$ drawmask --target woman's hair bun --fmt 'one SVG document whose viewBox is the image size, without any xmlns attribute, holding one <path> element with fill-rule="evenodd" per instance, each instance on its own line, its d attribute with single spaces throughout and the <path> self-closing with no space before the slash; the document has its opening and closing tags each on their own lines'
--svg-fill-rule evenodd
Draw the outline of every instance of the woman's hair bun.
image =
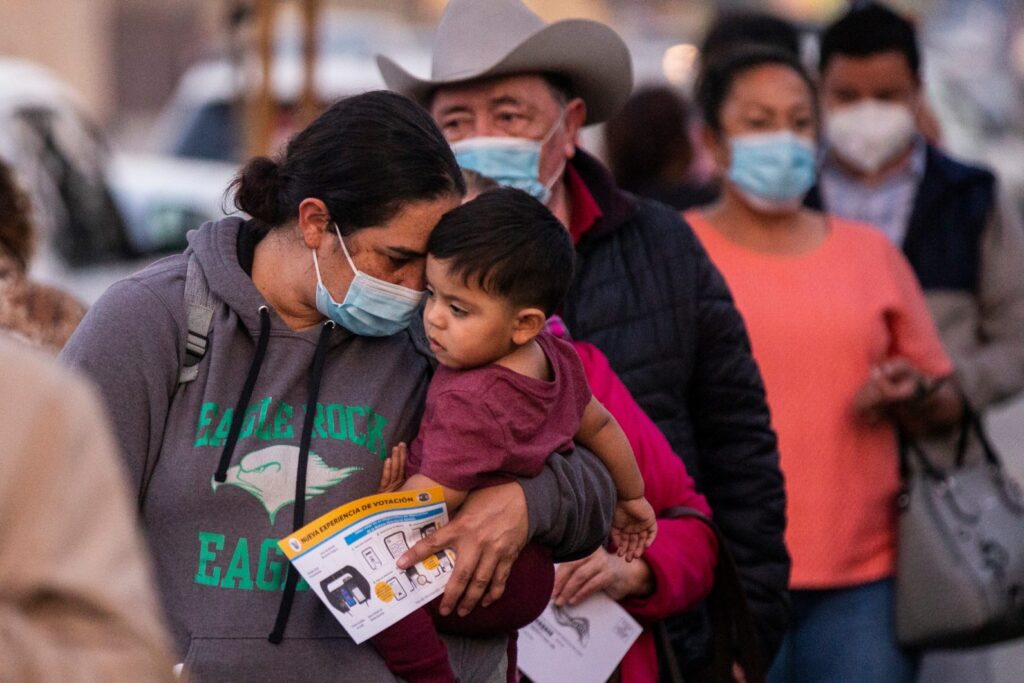
<svg viewBox="0 0 1024 683">
<path fill-rule="evenodd" d="M 284 208 L 281 204 L 281 180 L 280 167 L 277 162 L 265 156 L 258 156 L 249 160 L 240 171 L 233 181 L 231 187 L 234 191 L 234 203 L 237 208 L 268 226 L 277 226 L 286 219 Z"/>
</svg>

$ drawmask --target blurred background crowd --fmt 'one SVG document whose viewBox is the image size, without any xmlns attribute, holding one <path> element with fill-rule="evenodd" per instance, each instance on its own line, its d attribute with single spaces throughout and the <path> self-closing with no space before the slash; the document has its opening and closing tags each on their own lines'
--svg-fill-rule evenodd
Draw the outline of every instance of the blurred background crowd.
<svg viewBox="0 0 1024 683">
<path fill-rule="evenodd" d="M 337 98 L 385 87 L 374 59 L 381 52 L 422 75 L 429 71 L 431 42 L 445 0 L 6 0 L 0 4 L 0 155 L 27 191 L 27 200 L 0 192 L 0 233 L 11 263 L 0 260 L 0 285 L 9 272 L 25 272 L 38 283 L 34 300 L 54 323 L 29 339 L 57 349 L 85 311 L 113 281 L 164 255 L 182 250 L 187 231 L 232 211 L 224 192 L 244 158 L 273 151 Z M 610 25 L 623 37 L 633 57 L 636 93 L 616 119 L 582 131 L 581 145 L 607 163 L 622 188 L 686 210 L 716 197 L 719 171 L 702 141 L 702 122 L 693 100 L 697 74 L 714 37 L 707 31 L 722 16 L 753 11 L 772 14 L 796 28 L 794 51 L 813 70 L 818 62 L 820 28 L 858 2 L 843 0 L 529 0 L 526 4 L 547 21 L 583 16 Z M 1011 212 L 1024 219 L 1024 30 L 1024 4 L 1015 0 L 894 0 L 887 4 L 914 20 L 921 45 L 923 85 L 928 107 L 918 126 L 932 143 L 956 158 L 994 169 Z M 986 414 L 994 440 L 1001 445 L 1024 442 L 1024 401 L 1017 399 Z M 1024 669 L 1024 647 L 1012 643 L 984 655 L 985 681 L 1016 682 Z M 1006 463 L 1018 478 L 1024 478 L 1024 461 Z M 768 38 L 773 25 L 759 22 L 753 30 Z M 11 217 L 30 215 L 31 229 Z M 794 40 L 784 29 L 778 40 Z"/>
<path fill-rule="evenodd" d="M 433 28 L 445 3 L 441 0 L 397 0 L 385 3 L 355 0 L 282 1 L 114 0 L 11 0 L 0 9 L 0 158 L 12 160 L 32 186 L 35 214 L 44 238 L 36 264 L 43 277 L 72 285 L 82 299 L 93 301 L 116 275 L 131 270 L 95 264 L 182 248 L 185 232 L 207 218 L 222 215 L 223 190 L 240 160 L 251 153 L 273 148 L 328 101 L 384 85 L 373 61 L 375 53 L 389 54 L 412 69 L 427 72 Z M 906 0 L 890 3 L 916 20 L 923 49 L 924 82 L 942 147 L 958 158 L 993 166 L 1012 193 L 1024 198 L 1024 168 L 1015 163 L 1024 149 L 1024 6 L 1011 0 Z M 692 0 L 538 0 L 526 3 L 548 21 L 585 16 L 610 25 L 623 36 L 632 54 L 637 88 L 659 84 L 688 96 L 699 67 L 699 45 L 708 27 L 718 14 L 751 10 L 768 11 L 792 22 L 801 32 L 801 53 L 808 64 L 816 63 L 816 30 L 848 5 L 847 0 Z M 698 152 L 691 159 L 681 158 L 669 172 L 707 182 L 712 164 Z M 586 130 L 583 145 L 607 160 L 609 154 L 599 131 Z M 304 38 L 310 21 L 315 21 L 313 61 Z M 261 75 L 267 66 L 272 76 L 269 88 Z M 65 229 L 71 240 L 51 239 Z"/>
<path fill-rule="evenodd" d="M 40 235 L 31 268 L 41 280 L 61 285 L 89 304 L 111 283 L 161 254 L 181 250 L 188 230 L 225 212 L 224 190 L 240 162 L 250 154 L 272 149 L 314 116 L 326 102 L 384 85 L 373 59 L 376 53 L 391 55 L 415 71 L 428 71 L 430 43 L 445 1 L 299 0 L 9 0 L 0 7 L 0 159 L 9 160 L 31 188 L 34 220 Z M 957 158 L 993 168 L 1017 210 L 1024 208 L 1024 32 L 1024 4 L 1010 0 L 901 0 L 888 3 L 917 22 L 922 51 L 923 83 L 933 117 L 932 130 L 941 147 Z M 663 86 L 634 100 L 606 137 L 597 126 L 583 130 L 583 146 L 615 165 L 613 145 L 644 144 L 639 131 L 653 119 L 676 116 L 692 137 L 663 173 L 693 184 L 697 194 L 674 198 L 688 205 L 699 204 L 715 170 L 697 140 L 700 121 L 687 103 L 698 73 L 701 41 L 717 16 L 754 11 L 772 13 L 798 27 L 802 59 L 817 64 L 817 31 L 853 3 L 845 0 L 691 0 L 533 0 L 526 4 L 548 21 L 582 16 L 609 24 L 623 36 L 632 54 L 637 89 Z M 997 438 L 1010 438 L 1024 408 L 996 410 L 991 418 Z M 638 190 L 634 180 L 619 163 L 619 182 L 625 189 Z M 305 51 L 307 32 L 314 36 L 314 56 Z M 630 111 L 648 111 L 648 119 L 637 118 Z"/>
</svg>

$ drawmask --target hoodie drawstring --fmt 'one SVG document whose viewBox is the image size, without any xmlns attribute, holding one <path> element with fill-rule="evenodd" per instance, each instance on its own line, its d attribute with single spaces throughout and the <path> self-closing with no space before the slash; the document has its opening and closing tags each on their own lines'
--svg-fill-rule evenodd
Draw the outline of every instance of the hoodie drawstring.
<svg viewBox="0 0 1024 683">
<path fill-rule="evenodd" d="M 238 439 L 241 427 L 244 421 L 243 417 L 252 395 L 265 354 L 269 338 L 270 324 L 270 316 L 267 306 L 259 306 L 260 328 L 256 352 L 249 369 L 247 377 L 233 414 L 226 443 L 214 476 L 215 481 L 223 484 L 226 480 L 227 470 L 230 464 Z"/>
<path fill-rule="evenodd" d="M 304 525 L 308 460 L 312 430 L 316 415 L 318 398 L 329 337 L 335 326 L 334 321 L 328 321 L 323 324 L 316 349 L 310 376 L 307 404 L 300 442 L 300 450 L 297 469 L 293 519 L 293 532 Z M 267 639 L 275 645 L 281 643 L 294 599 L 299 576 L 294 566 L 288 563 L 285 586 L 274 627 Z"/>
</svg>

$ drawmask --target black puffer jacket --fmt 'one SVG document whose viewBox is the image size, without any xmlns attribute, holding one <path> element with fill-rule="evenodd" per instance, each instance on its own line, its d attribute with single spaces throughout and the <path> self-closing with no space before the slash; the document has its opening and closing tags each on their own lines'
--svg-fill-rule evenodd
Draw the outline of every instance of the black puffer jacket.
<svg viewBox="0 0 1024 683">
<path fill-rule="evenodd" d="M 762 380 L 751 352 L 745 327 L 723 279 L 680 214 L 664 205 L 619 192 L 607 171 L 593 158 L 580 151 L 572 162 L 605 215 L 582 238 L 577 247 L 577 272 L 562 314 L 574 338 L 593 343 L 606 354 L 616 372 L 682 458 L 707 499 L 735 557 L 768 657 L 773 656 L 787 625 L 789 558 L 784 544 L 785 500 L 775 435 L 771 427 Z"/>
</svg>

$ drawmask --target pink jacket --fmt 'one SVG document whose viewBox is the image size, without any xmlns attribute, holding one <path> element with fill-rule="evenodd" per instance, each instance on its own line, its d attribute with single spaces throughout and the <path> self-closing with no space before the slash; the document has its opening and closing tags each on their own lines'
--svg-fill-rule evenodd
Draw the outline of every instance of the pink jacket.
<svg viewBox="0 0 1024 683">
<path fill-rule="evenodd" d="M 656 683 L 659 678 L 654 638 L 649 626 L 657 620 L 689 608 L 708 595 L 712 586 L 718 546 L 713 533 L 700 521 L 689 518 L 660 520 L 656 540 L 642 555 L 655 576 L 656 588 L 653 594 L 644 598 L 627 598 L 620 604 L 646 628 L 621 662 L 622 683 Z M 590 343 L 573 341 L 584 367 L 593 394 L 617 420 L 630 441 L 645 483 L 645 495 L 657 512 L 673 506 L 687 506 L 710 515 L 710 509 L 704 497 L 696 491 L 694 482 L 662 433 L 637 404 L 610 366 L 605 356 Z"/>
</svg>

